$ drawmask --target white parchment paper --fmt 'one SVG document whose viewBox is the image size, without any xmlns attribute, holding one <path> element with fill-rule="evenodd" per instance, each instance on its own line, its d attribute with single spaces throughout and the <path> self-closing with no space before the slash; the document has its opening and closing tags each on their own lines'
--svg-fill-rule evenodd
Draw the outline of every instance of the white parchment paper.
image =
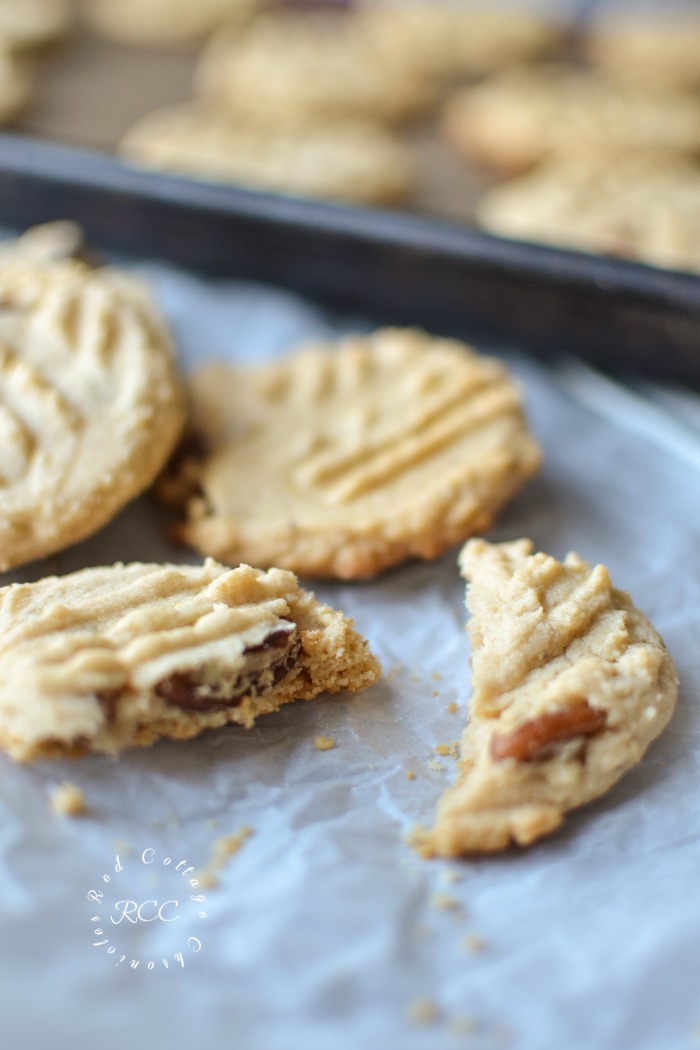
<svg viewBox="0 0 700 1050">
<path fill-rule="evenodd" d="M 234 729 L 107 758 L 21 766 L 0 755 L 0 998 L 3 1047 L 54 1050 L 183 1047 L 247 1050 L 453 1050 L 457 1047 L 584 1050 L 687 1048 L 700 1044 L 700 750 L 700 571 L 697 443 L 678 441 L 678 414 L 649 438 L 637 423 L 636 402 L 610 387 L 606 401 L 576 365 L 550 371 L 512 351 L 507 358 L 524 386 L 530 419 L 547 455 L 542 472 L 505 511 L 491 538 L 532 537 L 538 547 L 560 557 L 573 548 L 590 561 L 602 561 L 661 631 L 677 664 L 682 686 L 677 715 L 645 760 L 604 799 L 569 817 L 563 831 L 526 852 L 450 864 L 420 860 L 403 841 L 414 822 L 430 823 L 437 797 L 454 776 L 454 762 L 434 749 L 461 736 L 470 690 L 462 589 L 453 549 L 435 563 L 404 566 L 371 583 L 314 586 L 318 595 L 353 616 L 384 665 L 385 681 L 366 692 L 290 706 L 248 732 Z M 208 282 L 161 266 L 142 265 L 174 330 L 185 368 L 211 357 L 263 358 L 306 338 L 347 328 L 290 295 L 252 285 Z M 196 560 L 166 539 L 166 515 L 144 497 L 98 535 L 53 560 L 9 575 L 5 582 L 120 560 Z M 253 833 L 218 873 L 218 885 L 195 888 L 188 881 L 209 864 L 217 839 L 244 826 Z M 74 820 L 51 814 L 51 788 L 67 778 L 84 790 L 90 813 Z M 141 921 L 113 923 L 130 899 L 142 906 Z M 312 744 L 317 734 L 335 738 L 335 749 L 318 752 Z"/>
</svg>

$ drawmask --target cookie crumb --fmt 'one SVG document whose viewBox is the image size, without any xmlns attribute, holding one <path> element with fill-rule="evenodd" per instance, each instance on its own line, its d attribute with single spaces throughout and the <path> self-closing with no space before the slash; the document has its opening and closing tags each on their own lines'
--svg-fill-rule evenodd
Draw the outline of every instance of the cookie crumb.
<svg viewBox="0 0 700 1050">
<path fill-rule="evenodd" d="M 430 902 L 431 906 L 442 910 L 455 911 L 461 911 L 462 907 L 459 901 L 454 897 L 448 894 L 442 893 L 436 893 L 431 897 Z"/>
<path fill-rule="evenodd" d="M 440 691 L 438 690 L 433 690 L 433 692 L 432 694 L 434 698 L 438 698 L 440 695 Z"/>
<path fill-rule="evenodd" d="M 468 934 L 463 938 L 461 943 L 464 950 L 474 954 L 478 954 L 484 951 L 486 947 L 485 941 L 477 935 L 473 934 Z"/>
<path fill-rule="evenodd" d="M 433 672 L 431 675 L 431 679 L 435 681 L 439 681 L 442 680 L 442 674 L 439 672 Z"/>
<path fill-rule="evenodd" d="M 249 826 L 242 825 L 237 831 L 229 835 L 221 836 L 215 840 L 212 855 L 207 865 L 200 871 L 195 874 L 201 888 L 215 888 L 218 884 L 218 874 L 225 866 L 229 858 L 237 852 L 253 832 Z"/>
<path fill-rule="evenodd" d="M 320 735 L 317 735 L 314 740 L 314 747 L 316 750 L 323 751 L 332 749 L 336 747 L 336 742 L 334 738 Z"/>
<path fill-rule="evenodd" d="M 431 771 L 440 772 L 444 771 L 445 766 L 436 760 L 432 760 L 426 764 Z"/>
<path fill-rule="evenodd" d="M 445 756 L 450 755 L 450 745 L 446 744 L 439 744 L 435 746 L 435 751 L 438 755 Z"/>
<path fill-rule="evenodd" d="M 435 855 L 430 833 L 422 824 L 415 824 L 404 838 L 407 845 L 414 849 L 417 854 L 423 858 L 428 859 Z"/>
<path fill-rule="evenodd" d="M 408 1012 L 408 1017 L 412 1024 L 431 1024 L 438 1020 L 439 1013 L 436 1005 L 432 1000 L 427 997 L 420 997 L 413 1001 L 409 1007 Z"/>
<path fill-rule="evenodd" d="M 452 1034 L 456 1036 L 468 1036 L 474 1034 L 476 1027 L 476 1023 L 474 1019 L 465 1015 L 457 1015 L 450 1020 L 449 1025 L 449 1029 Z"/>
<path fill-rule="evenodd" d="M 405 771 L 405 775 L 406 779 L 410 780 L 414 780 L 416 777 L 415 771 L 409 769 Z"/>
<path fill-rule="evenodd" d="M 52 812 L 64 816 L 78 816 L 87 812 L 87 806 L 84 794 L 81 789 L 71 782 L 65 781 L 56 786 L 52 791 L 50 801 Z"/>
<path fill-rule="evenodd" d="M 215 843 L 215 850 L 214 859 L 225 859 L 237 852 L 243 844 L 252 833 L 252 829 L 248 826 L 244 825 L 236 832 L 227 836 L 222 836 L 217 839 Z"/>
<path fill-rule="evenodd" d="M 458 711 L 458 704 L 455 702 L 451 702 L 446 709 L 447 713 L 453 714 Z"/>
</svg>

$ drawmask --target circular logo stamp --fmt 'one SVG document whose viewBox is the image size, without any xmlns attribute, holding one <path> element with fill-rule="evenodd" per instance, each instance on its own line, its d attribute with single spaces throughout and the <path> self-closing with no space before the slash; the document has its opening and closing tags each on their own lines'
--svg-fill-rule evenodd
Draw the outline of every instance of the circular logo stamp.
<svg viewBox="0 0 700 1050">
<path fill-rule="evenodd" d="M 148 847 L 135 857 L 125 861 L 116 854 L 110 871 L 103 873 L 96 889 L 87 891 L 87 899 L 94 906 L 90 918 L 94 936 L 92 946 L 102 950 L 118 966 L 148 970 L 181 968 L 202 950 L 202 924 L 208 915 L 203 908 L 206 899 L 204 894 L 198 892 L 199 882 L 187 860 L 161 855 L 153 848 Z M 175 934 L 167 953 L 144 952 L 144 931 L 158 929 L 162 932 L 166 925 Z"/>
</svg>

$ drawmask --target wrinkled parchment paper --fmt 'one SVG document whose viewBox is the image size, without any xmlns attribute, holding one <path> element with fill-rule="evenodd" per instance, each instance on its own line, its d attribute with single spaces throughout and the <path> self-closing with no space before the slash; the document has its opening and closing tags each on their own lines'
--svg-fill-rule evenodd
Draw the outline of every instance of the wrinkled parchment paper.
<svg viewBox="0 0 700 1050">
<path fill-rule="evenodd" d="M 384 665 L 385 681 L 365 693 L 289 706 L 248 731 L 232 728 L 185 743 L 164 743 L 114 759 L 95 757 L 23 767 L 0 755 L 0 929 L 2 1046 L 46 1050 L 184 1047 L 249 1050 L 452 1050 L 456 1048 L 689 1048 L 700 1043 L 700 750 L 700 662 L 699 447 L 675 409 L 650 423 L 635 400 L 570 362 L 555 370 L 534 363 L 514 352 L 506 355 L 525 389 L 528 414 L 547 455 L 542 472 L 505 511 L 491 538 L 533 537 L 537 547 L 560 557 L 570 550 L 607 565 L 616 585 L 628 590 L 664 636 L 683 682 L 677 714 L 643 763 L 602 800 L 569 817 L 563 830 L 526 852 L 455 863 L 419 860 L 403 839 L 415 822 L 430 823 L 437 798 L 454 776 L 455 762 L 435 749 L 459 738 L 465 722 L 470 682 L 462 590 L 454 549 L 433 564 L 409 564 L 372 583 L 315 586 L 316 594 L 352 615 Z M 264 358 L 301 340 L 349 328 L 284 292 L 238 283 L 212 283 L 156 265 L 141 265 L 173 327 L 185 368 L 212 357 Z M 58 557 L 7 576 L 6 582 L 121 560 L 197 560 L 166 540 L 164 513 L 143 497 L 98 535 Z M 66 779 L 83 790 L 90 812 L 74 819 L 50 812 L 52 788 Z M 216 842 L 247 827 L 253 833 L 215 869 Z M 317 735 L 335 738 L 335 749 L 315 750 Z"/>
</svg>

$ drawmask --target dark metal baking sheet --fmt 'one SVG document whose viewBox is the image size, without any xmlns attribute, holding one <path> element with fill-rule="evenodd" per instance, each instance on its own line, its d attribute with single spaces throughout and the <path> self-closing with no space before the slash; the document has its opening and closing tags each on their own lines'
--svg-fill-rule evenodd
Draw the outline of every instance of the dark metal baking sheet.
<svg viewBox="0 0 700 1050">
<path fill-rule="evenodd" d="M 441 333 L 494 342 L 508 342 L 543 357 L 572 352 L 611 371 L 630 370 L 700 386 L 700 278 L 635 263 L 500 239 L 467 227 L 435 219 L 273 195 L 129 168 L 111 156 L 12 134 L 0 135 L 0 223 L 17 228 L 56 218 L 73 218 L 83 225 L 89 238 L 105 249 L 164 259 L 205 273 L 257 280 L 289 288 L 328 306 L 362 314 L 379 323 L 419 324 Z"/>
</svg>

